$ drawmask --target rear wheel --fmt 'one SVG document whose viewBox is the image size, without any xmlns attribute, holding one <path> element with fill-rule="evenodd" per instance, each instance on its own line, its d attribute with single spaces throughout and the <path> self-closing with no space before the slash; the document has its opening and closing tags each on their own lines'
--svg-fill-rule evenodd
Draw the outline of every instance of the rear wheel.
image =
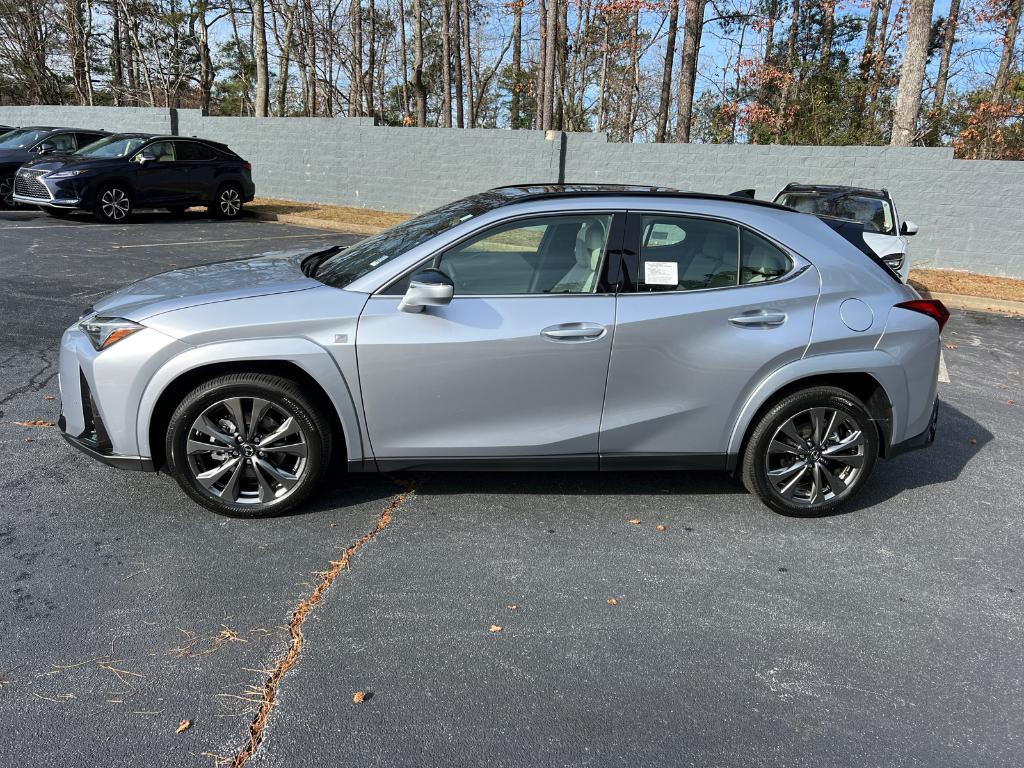
<svg viewBox="0 0 1024 768">
<path fill-rule="evenodd" d="M 125 221 L 130 215 L 132 211 L 132 199 L 128 190 L 120 184 L 111 184 L 103 187 L 98 191 L 94 207 L 94 215 L 100 221 L 106 223 L 120 223 Z"/>
<path fill-rule="evenodd" d="M 825 515 L 836 511 L 859 491 L 869 476 L 878 454 L 879 446 L 878 430 L 863 404 L 846 391 L 832 387 L 815 387 L 792 394 L 775 405 L 762 417 L 751 435 L 742 462 L 742 479 L 745 487 L 778 513 L 797 516 Z"/>
<path fill-rule="evenodd" d="M 209 209 L 212 215 L 221 219 L 234 219 L 240 214 L 243 204 L 241 189 L 237 184 L 230 183 L 224 185 L 218 190 L 214 204 Z"/>
<path fill-rule="evenodd" d="M 320 406 L 292 381 L 278 376 L 248 373 L 219 376 L 194 389 L 179 405 L 170 419 L 165 445 L 170 473 L 191 498 L 216 513 L 237 517 L 264 517 L 280 514 L 301 504 L 321 481 L 332 454 L 331 422 Z"/>
</svg>

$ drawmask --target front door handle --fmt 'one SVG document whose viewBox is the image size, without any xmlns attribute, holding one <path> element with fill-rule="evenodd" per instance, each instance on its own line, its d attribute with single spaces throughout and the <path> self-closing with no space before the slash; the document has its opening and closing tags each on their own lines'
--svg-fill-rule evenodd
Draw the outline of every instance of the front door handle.
<svg viewBox="0 0 1024 768">
<path fill-rule="evenodd" d="M 730 318 L 729 322 L 736 326 L 746 328 L 764 328 L 781 326 L 787 319 L 787 314 L 779 312 L 760 310 L 755 312 L 747 313 Z"/>
<path fill-rule="evenodd" d="M 550 326 L 543 329 L 540 334 L 553 341 L 573 342 L 594 341 L 604 336 L 607 330 L 602 324 L 580 322 L 578 323 L 569 323 Z"/>
</svg>

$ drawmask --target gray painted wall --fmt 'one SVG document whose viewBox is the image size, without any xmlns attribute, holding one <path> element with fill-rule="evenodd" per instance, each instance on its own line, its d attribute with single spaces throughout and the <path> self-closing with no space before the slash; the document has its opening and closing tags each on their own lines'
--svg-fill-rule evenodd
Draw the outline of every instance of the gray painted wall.
<svg viewBox="0 0 1024 768">
<path fill-rule="evenodd" d="M 0 123 L 19 125 L 41 124 L 194 135 L 226 143 L 254 165 L 254 176 L 260 196 L 415 213 L 483 189 L 510 183 L 558 181 L 643 183 L 719 193 L 754 187 L 759 198 L 770 198 L 789 181 L 849 184 L 887 188 L 893 193 L 902 216 L 916 222 L 922 229 L 912 242 L 912 261 L 916 266 L 957 269 L 1024 278 L 1024 216 L 1020 214 L 1024 190 L 1024 162 L 954 160 L 950 149 L 867 147 L 799 147 L 787 146 L 614 144 L 595 134 L 545 134 L 531 131 L 376 128 L 370 118 L 236 118 L 203 116 L 199 111 L 140 108 L 30 106 L 0 108 Z"/>
</svg>

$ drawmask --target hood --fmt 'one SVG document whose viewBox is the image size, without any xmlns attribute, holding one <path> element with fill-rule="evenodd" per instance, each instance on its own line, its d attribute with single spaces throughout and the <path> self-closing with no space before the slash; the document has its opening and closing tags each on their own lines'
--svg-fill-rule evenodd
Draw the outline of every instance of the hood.
<svg viewBox="0 0 1024 768">
<path fill-rule="evenodd" d="M 880 257 L 896 253 L 903 253 L 905 244 L 902 238 L 896 235 L 891 235 L 874 232 L 864 232 L 863 239 L 874 252 Z"/>
<path fill-rule="evenodd" d="M 323 284 L 302 274 L 300 266 L 303 258 L 314 250 L 309 248 L 269 253 L 260 256 L 226 261 L 171 271 L 146 278 L 119 290 L 95 303 L 93 310 L 101 316 L 120 317 L 139 322 L 158 314 L 199 305 L 272 294 L 306 290 Z"/>
<path fill-rule="evenodd" d="M 35 156 L 30 160 L 24 163 L 22 167 L 33 170 L 50 172 L 58 170 L 75 169 L 86 169 L 101 168 L 126 162 L 126 158 L 98 158 L 79 156 L 72 153 L 51 153 L 41 156 Z"/>
</svg>

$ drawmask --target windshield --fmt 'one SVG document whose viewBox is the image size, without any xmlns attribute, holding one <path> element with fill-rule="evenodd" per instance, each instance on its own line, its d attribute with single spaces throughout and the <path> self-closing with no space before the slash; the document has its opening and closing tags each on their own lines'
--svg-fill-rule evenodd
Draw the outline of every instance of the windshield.
<svg viewBox="0 0 1024 768">
<path fill-rule="evenodd" d="M 361 241 L 324 261 L 315 272 L 314 277 L 329 285 L 342 288 L 375 269 L 461 223 L 507 202 L 507 198 L 485 193 L 457 201 L 423 214 Z"/>
<path fill-rule="evenodd" d="M 846 191 L 814 190 L 785 192 L 776 197 L 776 202 L 801 212 L 843 218 L 859 222 L 865 225 L 865 231 L 891 235 L 896 233 L 895 224 L 891 203 L 886 199 Z"/>
<path fill-rule="evenodd" d="M 37 130 L 16 130 L 6 134 L 0 139 L 0 149 L 22 149 L 30 147 L 38 141 L 46 136 L 49 131 Z"/>
<path fill-rule="evenodd" d="M 144 137 L 127 137 L 109 136 L 92 143 L 78 150 L 75 154 L 79 156 L 114 158 L 127 156 L 144 144 L 148 140 Z"/>
</svg>

